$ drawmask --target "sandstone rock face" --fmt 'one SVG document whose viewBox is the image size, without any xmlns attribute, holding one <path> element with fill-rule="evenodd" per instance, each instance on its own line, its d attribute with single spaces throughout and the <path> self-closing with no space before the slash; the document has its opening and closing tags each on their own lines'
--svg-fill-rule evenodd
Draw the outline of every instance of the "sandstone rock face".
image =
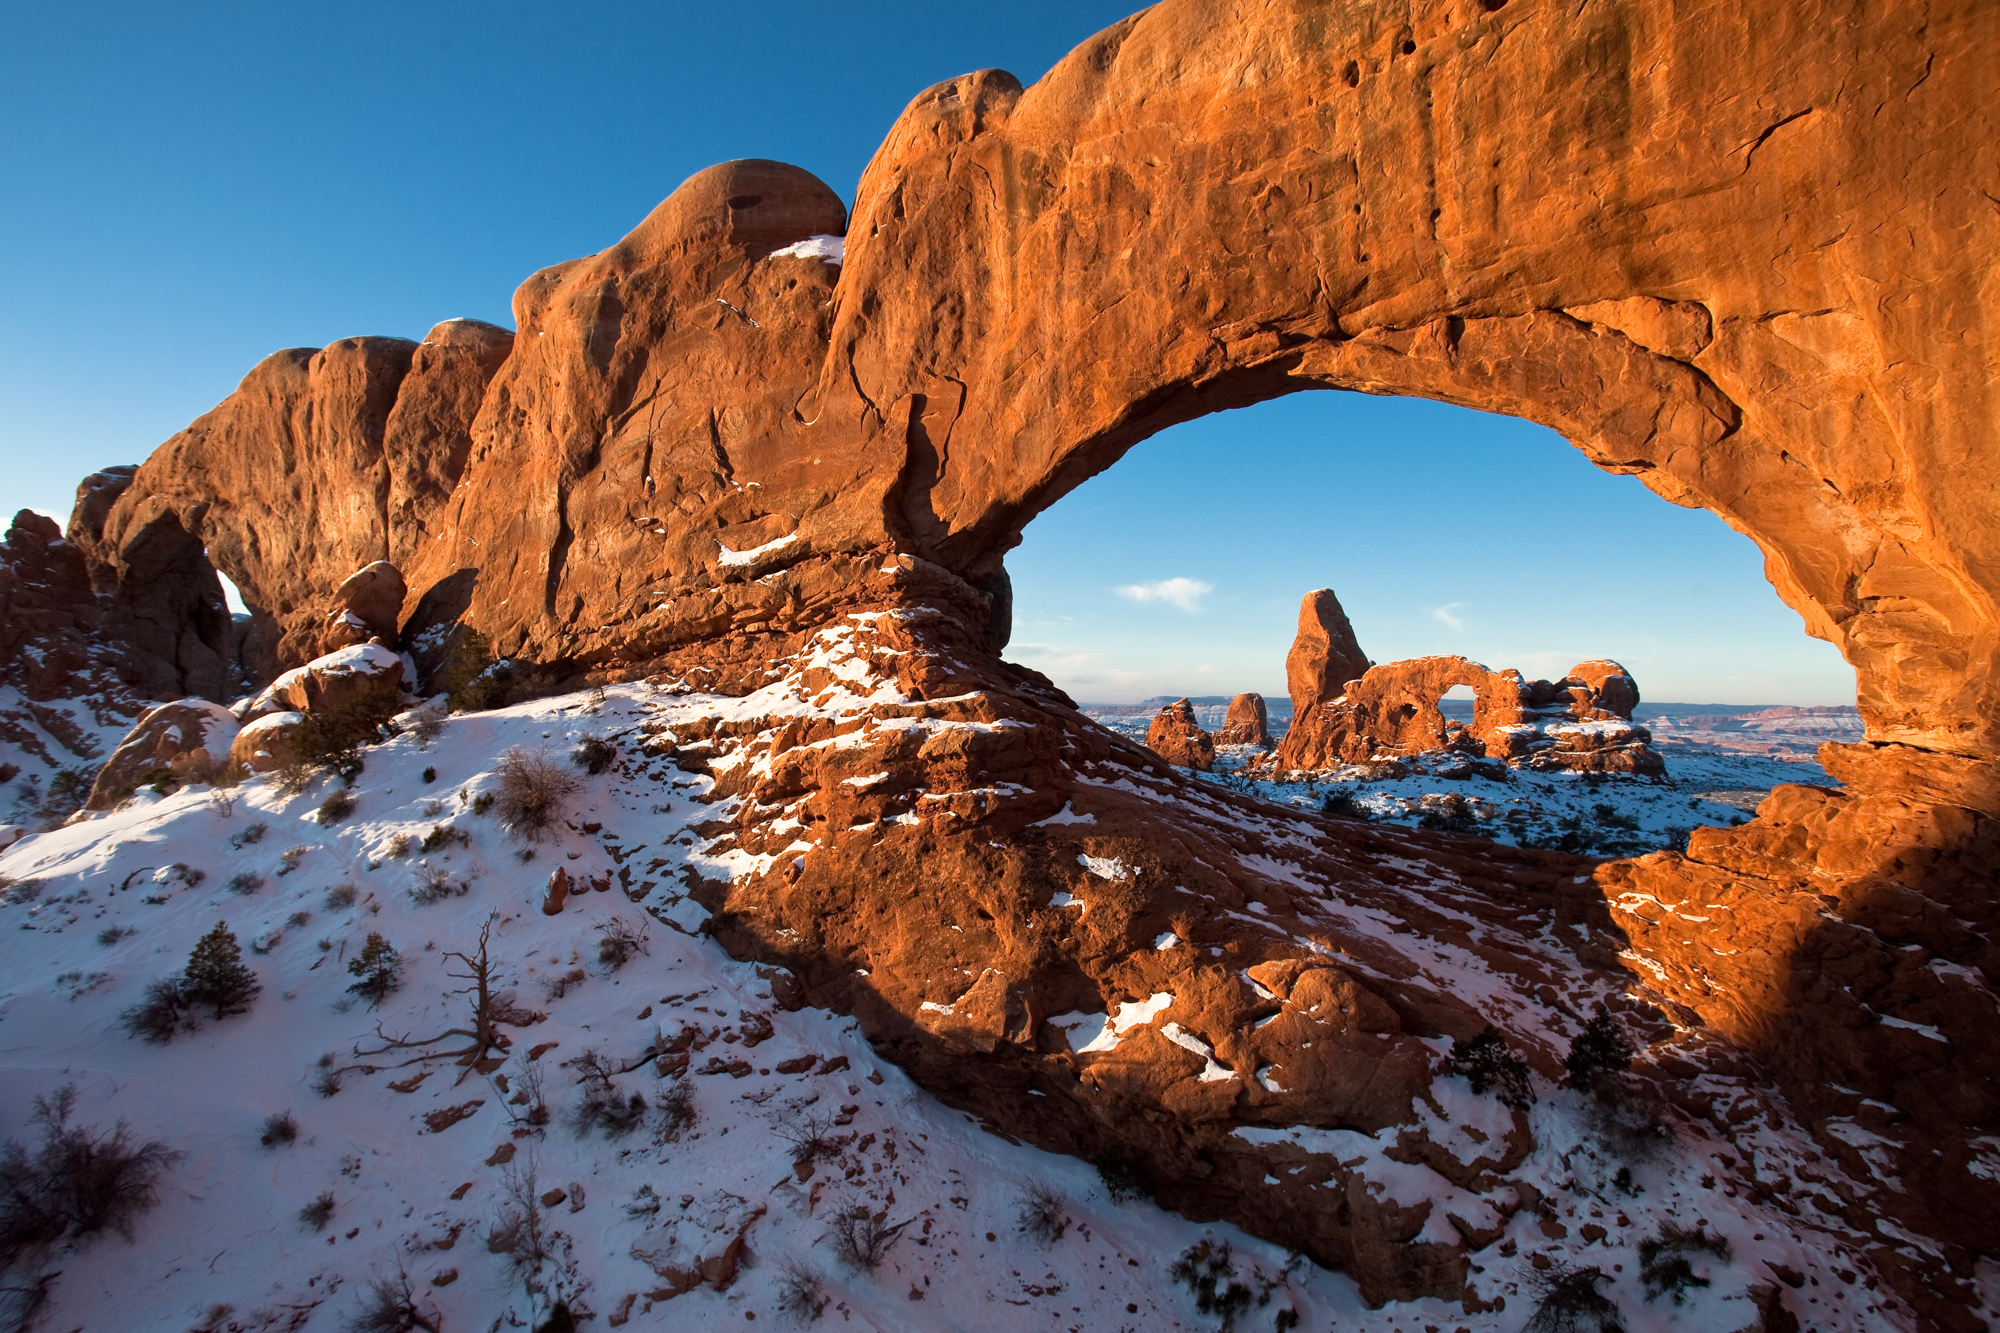
<svg viewBox="0 0 2000 1333">
<path fill-rule="evenodd" d="M 475 626 L 504 654 L 573 674 L 646 671 L 761 700 L 680 751 L 768 757 L 729 770 L 748 822 L 717 828 L 774 857 L 769 872 L 708 889 L 730 948 L 791 970 L 941 1093 L 1064 1151 L 1130 1144 L 1174 1207 L 1235 1219 L 1355 1272 L 1368 1297 L 1449 1290 L 1467 1257 L 1356 1185 L 1337 1215 L 1234 1130 L 1314 1125 L 1315 1106 L 1206 1069 L 1307 1058 L 1235 1035 L 1275 1001 L 1152 943 L 1188 897 L 1231 911 L 1254 899 L 1346 949 L 1376 950 L 1337 904 L 1365 900 L 1429 938 L 1460 932 L 1401 866 L 1451 855 L 1418 836 L 1330 829 L 1315 903 L 1247 866 L 1270 846 L 1204 822 L 1147 754 L 1101 738 L 1047 684 L 1004 664 L 1005 555 L 1033 516 L 1166 425 L 1307 388 L 1414 394 L 1534 419 L 1675 503 L 1712 509 L 1759 544 L 1779 594 L 1856 667 L 1868 742 L 1839 751 L 1844 793 L 1773 797 L 1754 824 L 1671 856 L 1613 864 L 1572 895 L 1577 863 L 1501 857 L 1455 880 L 1509 931 L 1473 942 L 1519 998 L 1561 978 L 1564 1008 L 1532 1007 L 1525 1028 L 1557 1033 L 1591 996 L 1657 987 L 1687 1032 L 1686 1066 L 1773 1070 L 1840 1171 L 1837 1202 L 1932 1239 L 1936 1261 L 1869 1240 L 1878 1273 L 1949 1328 L 1977 1256 L 2000 1253 L 2000 1224 L 1971 1164 L 2000 1125 L 1989 1101 L 1991 818 L 2000 812 L 2000 426 L 1991 410 L 1990 270 L 2000 219 L 1980 185 L 2000 175 L 1992 82 L 2000 26 L 1989 6 L 1940 11 L 1919 25 L 1891 6 L 1826 20 L 1812 7 L 1421 5 L 1399 9 L 1167 0 L 1089 40 L 1029 90 L 997 70 L 947 80 L 912 101 L 861 178 L 850 226 L 834 193 L 797 168 L 744 161 L 697 174 L 614 247 L 537 273 L 516 292 L 517 340 L 441 338 L 429 379 L 414 343 L 364 338 L 268 358 L 231 398 L 155 454 L 107 506 L 100 486 L 69 529 L 160 699 L 226 667 L 227 621 L 206 619 L 204 545 L 268 618 L 275 667 L 312 659 L 333 589 L 359 566 L 390 559 L 407 575 L 406 634 Z M 1493 699 L 1469 735 L 1535 722 L 1555 763 L 1633 754 L 1616 673 L 1585 670 L 1545 700 L 1520 678 L 1457 664 L 1390 674 L 1362 700 L 1414 711 L 1325 716 L 1328 664 L 1293 731 L 1327 755 L 1361 732 L 1424 744 L 1443 729 L 1403 687 L 1462 676 Z M 1828 1075 L 1876 1061 L 1846 1083 L 1897 1109 L 1924 1192 L 1889 1191 L 1843 1135 Z M 773 681 L 838 683 L 814 658 L 834 630 L 871 638 L 907 702 L 812 706 Z M 1397 1011 L 1404 1035 L 1456 1031 L 1480 1016 L 1425 989 L 1392 949 L 1354 983 Z M 1165 991 L 1172 1004 L 1103 1047 L 1039 1053 L 1053 1015 L 1120 1015 Z M 1180 922 L 1248 966 L 1304 960 L 1295 942 Z M 931 994 L 939 940 L 963 928 L 973 990 Z M 1943 1043 L 1863 1013 L 1922 1016 L 1952 1000 L 1966 1039 Z M 1418 1079 L 1413 1036 L 1383 1046 L 1384 1104 Z M 780 855 L 798 831 L 757 832 L 763 809 L 809 817 L 819 853 Z M 949 922 L 940 878 L 986 892 L 985 916 Z M 784 250 L 813 234 L 846 235 L 842 261 Z M 1475 1183 L 1506 1169 L 1444 1155 L 1434 1168 Z M 1584 921 L 1588 959 L 1538 943 Z M 1055 968 L 1018 940 L 1073 939 Z M 1386 1110 L 1355 1098 L 1361 1128 L 1387 1131 Z M 853 754 L 813 740 L 867 734 Z M 899 775 L 864 793 L 848 776 Z"/>
<path fill-rule="evenodd" d="M 1213 768 L 1214 740 L 1198 723 L 1191 701 L 1184 698 L 1164 707 L 1148 727 L 1147 747 L 1174 766 L 1207 772 Z"/>
<path fill-rule="evenodd" d="M 25 509 L 16 514 L 0 545 L 0 769 L 8 769 L 7 782 L 27 771 L 39 779 L 103 756 L 106 742 L 126 731 L 147 706 L 142 695 L 127 683 L 127 675 L 143 675 L 119 645 L 103 638 L 104 608 L 93 591 L 86 559 L 80 548 L 64 539 L 54 521 Z"/>
<path fill-rule="evenodd" d="M 1222 730 L 1216 736 L 1216 743 L 1224 745 L 1246 745 L 1264 747 L 1269 745 L 1268 715 L 1264 697 L 1252 691 L 1236 695 L 1229 705 Z"/>
<path fill-rule="evenodd" d="M 1301 602 L 1297 633 L 1286 660 L 1287 682 L 1295 719 L 1322 701 L 1337 698 L 1344 692 L 1346 681 L 1359 679 L 1372 665 L 1360 647 L 1345 613 L 1332 589 L 1323 589 L 1307 594 Z"/>
<path fill-rule="evenodd" d="M 154 773 L 164 768 L 183 781 L 203 781 L 229 762 L 239 729 L 237 720 L 227 709 L 203 699 L 189 698 L 148 709 L 97 775 L 85 807 L 93 811 L 114 808 Z"/>
<path fill-rule="evenodd" d="M 1461 657 L 1437 656 L 1374 666 L 1347 686 L 1345 693 L 1298 714 L 1270 764 L 1279 771 L 1307 771 L 1364 762 L 1373 758 L 1454 749 L 1533 768 L 1660 775 L 1666 771 L 1647 730 L 1628 719 L 1639 698 L 1636 684 L 1622 665 L 1604 660 L 1581 664 L 1560 682 L 1526 681 L 1513 669 L 1497 672 Z M 1449 723 L 1438 706 L 1443 695 L 1454 686 L 1471 686 L 1476 697 L 1470 725 Z"/>
</svg>

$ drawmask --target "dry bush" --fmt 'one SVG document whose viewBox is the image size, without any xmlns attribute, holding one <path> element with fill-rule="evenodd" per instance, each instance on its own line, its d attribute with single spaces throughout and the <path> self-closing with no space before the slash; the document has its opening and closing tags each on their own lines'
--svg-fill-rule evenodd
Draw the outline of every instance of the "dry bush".
<svg viewBox="0 0 2000 1333">
<path fill-rule="evenodd" d="M 441 1316 L 433 1305 L 418 1300 L 407 1272 L 399 1265 L 394 1276 L 375 1276 L 364 1286 L 362 1305 L 348 1325 L 354 1333 L 413 1333 L 417 1330 L 439 1333 L 442 1327 Z"/>
<path fill-rule="evenodd" d="M 836 1215 L 825 1237 L 838 1259 L 859 1271 L 873 1271 L 881 1264 L 908 1222 L 889 1226 L 886 1221 L 886 1213 L 872 1214 L 865 1205 L 858 1203 Z"/>
<path fill-rule="evenodd" d="M 260 821 L 251 824 L 230 837 L 228 841 L 231 848 L 237 850 L 260 842 L 266 833 L 268 826 Z"/>
<path fill-rule="evenodd" d="M 1556 1259 L 1549 1268 L 1528 1274 L 1530 1287 L 1540 1299 L 1533 1314 L 1523 1327 L 1523 1333 L 1623 1333 L 1624 1326 L 1616 1305 L 1597 1290 L 1597 1285 L 1608 1278 L 1597 1267 L 1577 1267 Z"/>
<path fill-rule="evenodd" d="M 825 1292 L 824 1279 L 817 1270 L 796 1257 L 789 1257 L 781 1263 L 777 1284 L 779 1310 L 805 1321 L 818 1321 L 831 1298 Z"/>
<path fill-rule="evenodd" d="M 621 1138 L 643 1123 L 648 1111 L 648 1104 L 641 1093 L 622 1094 L 612 1080 L 617 1070 L 594 1050 L 586 1050 L 581 1056 L 564 1063 L 578 1070 L 583 1093 L 571 1116 L 572 1128 L 579 1138 L 601 1128 L 607 1138 Z"/>
<path fill-rule="evenodd" d="M 130 1239 L 133 1222 L 158 1202 L 158 1180 L 183 1155 L 154 1140 L 135 1144 L 124 1121 L 109 1132 L 69 1124 L 75 1101 L 75 1088 L 66 1085 L 50 1098 L 35 1098 L 34 1122 L 41 1131 L 41 1143 L 32 1149 L 10 1139 L 0 1150 L 0 1274 L 41 1256 L 68 1238 L 89 1238 L 111 1229 Z"/>
<path fill-rule="evenodd" d="M 690 1088 L 685 1084 L 675 1084 L 661 1099 L 658 1109 L 658 1118 L 655 1141 L 661 1144 L 676 1140 L 696 1123 L 697 1115 Z"/>
<path fill-rule="evenodd" d="M 542 1210 L 537 1163 L 532 1154 L 523 1162 L 510 1164 L 503 1168 L 502 1187 L 504 1201 L 486 1237 L 488 1252 L 502 1256 L 518 1278 L 529 1280 L 550 1256 L 551 1238 Z"/>
<path fill-rule="evenodd" d="M 350 790 L 342 788 L 329 795 L 315 811 L 315 821 L 323 827 L 329 827 L 352 815 L 357 807 L 357 800 Z"/>
<path fill-rule="evenodd" d="M 352 906 L 358 900 L 358 891 L 353 884 L 341 884 L 328 889 L 324 900 L 326 908 L 331 911 L 338 911 Z"/>
<path fill-rule="evenodd" d="M 298 1215 L 302 1225 L 313 1231 L 323 1230 L 336 1211 L 336 1203 L 332 1193 L 328 1191 L 322 1193 L 304 1207 Z"/>
<path fill-rule="evenodd" d="M 1067 1213 L 1068 1201 L 1062 1194 L 1044 1182 L 1035 1182 L 1024 1188 L 1019 1202 L 1018 1215 L 1021 1230 L 1044 1246 L 1051 1245 L 1062 1237 L 1069 1223 Z"/>
<path fill-rule="evenodd" d="M 421 863 L 417 869 L 418 883 L 409 891 L 416 904 L 427 906 L 446 899 L 466 895 L 471 887 L 470 879 L 457 879 L 443 866 Z"/>
<path fill-rule="evenodd" d="M 598 962 L 609 970 L 616 971 L 635 956 L 647 953 L 648 934 L 643 927 L 636 927 L 620 919 L 613 919 L 602 927 L 598 945 Z"/>
<path fill-rule="evenodd" d="M 794 1164 L 808 1163 L 817 1159 L 838 1157 L 840 1147 L 833 1115 L 829 1112 L 812 1110 L 809 1106 L 795 1106 L 786 1109 L 773 1123 L 774 1134 L 794 1147 Z"/>
<path fill-rule="evenodd" d="M 264 877 L 253 871 L 243 871 L 232 877 L 226 887 L 229 892 L 239 895 L 249 895 L 258 892 L 265 884 Z"/>
<path fill-rule="evenodd" d="M 296 1142 L 299 1134 L 299 1125 L 294 1115 L 288 1110 L 267 1117 L 263 1124 L 259 1141 L 266 1147 L 288 1146 Z"/>
<path fill-rule="evenodd" d="M 497 773 L 496 807 L 502 822 L 531 841 L 538 841 L 559 815 L 563 804 L 580 786 L 579 779 L 546 751 L 513 747 L 501 757 Z"/>
<path fill-rule="evenodd" d="M 603 774 L 619 758 L 616 744 L 600 736 L 588 735 L 580 739 L 571 756 L 571 763 L 577 768 L 593 776 Z"/>
<path fill-rule="evenodd" d="M 385 855 L 394 858 L 400 858 L 408 855 L 413 842 L 408 834 L 399 832 L 391 836 L 385 845 Z"/>
<path fill-rule="evenodd" d="M 188 1007 L 178 978 L 161 978 L 148 984 L 139 1003 L 121 1014 L 120 1025 L 127 1034 L 155 1045 L 167 1045 L 185 1024 L 192 1025 L 187 1013 Z"/>
</svg>

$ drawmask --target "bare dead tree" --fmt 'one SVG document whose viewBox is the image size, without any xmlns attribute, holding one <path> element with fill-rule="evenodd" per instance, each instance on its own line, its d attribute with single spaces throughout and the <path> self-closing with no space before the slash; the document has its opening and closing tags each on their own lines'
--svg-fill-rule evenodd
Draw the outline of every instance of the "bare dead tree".
<svg viewBox="0 0 2000 1333">
<path fill-rule="evenodd" d="M 447 970 L 447 976 L 471 983 L 446 994 L 473 996 L 470 1026 L 450 1028 L 429 1038 L 390 1037 L 378 1023 L 375 1034 L 383 1044 L 369 1051 L 356 1047 L 354 1055 L 363 1058 L 405 1051 L 421 1052 L 389 1068 L 398 1068 L 439 1059 L 455 1059 L 465 1068 L 455 1083 L 461 1083 L 491 1051 L 505 1051 L 497 1029 L 492 992 L 492 970 L 488 946 L 494 916 L 489 916 L 480 931 L 476 955 L 458 951 L 446 951 L 442 957 L 463 964 L 464 971 Z M 466 1043 L 453 1049 L 426 1050 L 457 1038 Z"/>
</svg>

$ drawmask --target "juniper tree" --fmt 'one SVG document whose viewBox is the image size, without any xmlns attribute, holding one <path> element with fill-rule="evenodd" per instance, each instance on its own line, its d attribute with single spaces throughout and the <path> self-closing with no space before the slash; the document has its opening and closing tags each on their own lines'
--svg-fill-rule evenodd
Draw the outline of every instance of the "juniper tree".
<svg viewBox="0 0 2000 1333">
<path fill-rule="evenodd" d="M 198 942 L 190 956 L 183 975 L 181 994 L 188 1005 L 213 1005 L 217 1019 L 246 1011 L 261 988 L 254 974 L 241 960 L 241 950 L 237 939 L 224 922 L 218 921 L 217 925 Z"/>
<path fill-rule="evenodd" d="M 378 1007 L 383 999 L 400 987 L 400 963 L 398 953 L 379 932 L 370 932 L 360 955 L 348 962 L 347 970 L 359 980 L 347 990 L 367 1000 L 371 1008 Z"/>
<path fill-rule="evenodd" d="M 1578 1088 L 1592 1088 L 1598 1084 L 1602 1075 L 1623 1072 L 1631 1067 L 1636 1051 L 1619 1029 L 1606 1007 L 1600 1004 L 1595 1013 L 1572 1044 L 1566 1060 L 1566 1067 L 1571 1083 Z"/>
</svg>

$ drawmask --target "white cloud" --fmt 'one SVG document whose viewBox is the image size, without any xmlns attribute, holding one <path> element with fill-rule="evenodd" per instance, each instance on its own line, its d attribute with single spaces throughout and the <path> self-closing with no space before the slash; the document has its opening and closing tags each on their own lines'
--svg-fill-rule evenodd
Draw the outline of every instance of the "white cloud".
<svg viewBox="0 0 2000 1333">
<path fill-rule="evenodd" d="M 1456 631 L 1462 631 L 1464 627 L 1464 620 L 1453 612 L 1466 604 L 1462 602 L 1453 602 L 1430 610 L 1432 617 Z"/>
<path fill-rule="evenodd" d="M 1212 664 L 1206 663 L 1202 663 L 1197 667 L 1198 674 L 1214 674 L 1217 670 Z"/>
<path fill-rule="evenodd" d="M 1144 584 L 1119 586 L 1113 590 L 1119 595 L 1141 603 L 1158 601 L 1170 604 L 1189 614 L 1197 614 L 1201 609 L 1200 600 L 1214 590 L 1213 585 L 1203 581 L 1177 577 Z"/>
</svg>

